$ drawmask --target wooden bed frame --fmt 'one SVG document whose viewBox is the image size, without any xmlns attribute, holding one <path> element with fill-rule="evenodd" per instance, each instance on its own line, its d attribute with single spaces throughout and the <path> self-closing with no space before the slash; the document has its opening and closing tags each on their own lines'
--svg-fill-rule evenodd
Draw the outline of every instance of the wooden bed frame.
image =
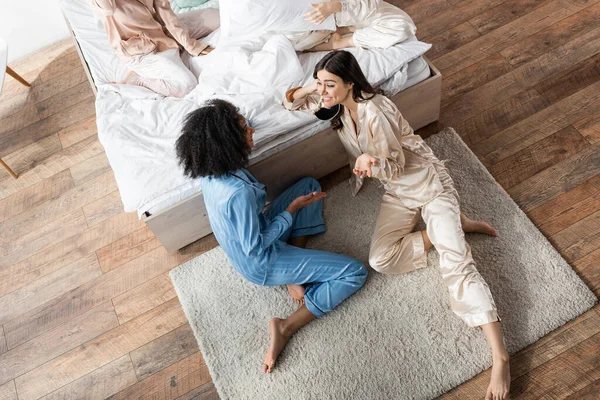
<svg viewBox="0 0 600 400">
<path fill-rule="evenodd" d="M 348 165 L 348 157 L 336 133 L 330 128 L 300 142 L 253 165 L 248 168 L 259 181 L 267 186 L 268 196 L 271 200 L 290 185 L 306 175 L 318 179 L 338 169 Z M 143 216 L 143 220 L 168 252 L 174 252 L 212 232 L 201 191 L 151 216 Z M 439 119 L 442 81 L 442 76 L 438 69 L 427 60 L 431 73 L 429 78 L 397 94 L 391 98 L 406 119 L 415 130 Z M 65 20 L 73 38 L 82 63 L 94 92 L 97 92 L 90 70 L 68 20 L 65 15 Z"/>
</svg>

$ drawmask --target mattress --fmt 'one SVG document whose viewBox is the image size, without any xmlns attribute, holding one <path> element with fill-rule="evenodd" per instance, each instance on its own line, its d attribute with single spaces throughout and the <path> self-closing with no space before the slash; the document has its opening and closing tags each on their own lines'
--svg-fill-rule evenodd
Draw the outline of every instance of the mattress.
<svg viewBox="0 0 600 400">
<path fill-rule="evenodd" d="M 87 0 L 60 0 L 98 89 L 96 104 L 98 135 L 113 169 L 125 211 L 142 213 L 148 211 L 155 213 L 199 191 L 199 182 L 185 177 L 175 157 L 174 148 L 185 115 L 212 98 L 222 98 L 235 104 L 255 129 L 255 148 L 251 156 L 251 163 L 255 163 L 312 135 L 327 127 L 327 122 L 318 120 L 309 113 L 287 111 L 281 106 L 286 88 L 305 84 L 312 80 L 312 69 L 325 53 L 305 53 L 297 56 L 288 40 L 281 35 L 266 35 L 233 48 L 218 48 L 206 57 L 184 57 L 184 61 L 199 79 L 198 87 L 184 99 L 166 98 L 141 87 L 126 85 L 110 85 L 106 83 L 120 80 L 127 72 L 127 68 L 110 46 L 101 24 L 95 17 Z M 413 37 L 400 44 L 384 50 L 351 49 L 370 82 L 391 94 L 417 82 L 421 74 L 426 78 L 425 62 L 416 60 L 432 46 Z M 210 44 L 218 42 L 218 30 L 202 40 Z M 412 76 L 408 70 L 419 72 Z"/>
</svg>

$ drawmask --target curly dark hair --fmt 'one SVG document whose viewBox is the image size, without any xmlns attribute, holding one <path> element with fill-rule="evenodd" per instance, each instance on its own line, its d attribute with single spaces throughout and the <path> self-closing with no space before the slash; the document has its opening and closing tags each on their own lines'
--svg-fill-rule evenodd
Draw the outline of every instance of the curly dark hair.
<svg viewBox="0 0 600 400">
<path fill-rule="evenodd" d="M 215 99 L 209 101 L 203 106 L 187 115 L 182 130 L 182 134 L 176 142 L 176 153 L 186 175 L 192 178 L 208 176 L 220 177 L 231 171 L 237 170 L 246 166 L 251 149 L 245 137 L 245 130 L 242 123 L 243 119 L 235 105 L 223 100 Z"/>
<path fill-rule="evenodd" d="M 343 50 L 335 50 L 324 56 L 317 64 L 314 69 L 313 78 L 317 80 L 317 72 L 324 70 L 341 78 L 344 83 L 353 83 L 352 95 L 354 100 L 358 102 L 371 99 L 377 94 L 383 94 L 382 90 L 373 88 L 364 75 L 357 60 L 350 52 Z M 340 104 L 340 110 L 335 117 L 331 119 L 331 127 L 335 130 L 341 129 L 343 126 L 341 119 L 343 112 L 343 105 Z M 372 94 L 368 98 L 363 97 L 363 93 Z"/>
</svg>

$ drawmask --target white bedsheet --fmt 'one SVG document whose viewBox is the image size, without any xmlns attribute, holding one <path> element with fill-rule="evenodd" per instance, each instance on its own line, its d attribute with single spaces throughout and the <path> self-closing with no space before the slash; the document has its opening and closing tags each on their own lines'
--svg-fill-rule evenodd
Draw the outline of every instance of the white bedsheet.
<svg viewBox="0 0 600 400">
<path fill-rule="evenodd" d="M 179 135 L 184 116 L 210 98 L 222 98 L 235 104 L 256 130 L 255 139 L 256 148 L 252 156 L 254 162 L 269 149 L 279 147 L 283 138 L 290 145 L 323 129 L 329 123 L 318 120 L 308 112 L 289 112 L 281 106 L 285 90 L 291 86 L 309 83 L 314 66 L 325 53 L 307 53 L 297 57 L 288 41 L 281 35 L 266 36 L 237 47 L 219 48 L 208 56 L 185 60 L 200 80 L 198 87 L 184 99 L 165 98 L 144 88 L 125 85 L 106 85 L 102 83 L 118 80 L 126 72 L 125 68 L 108 43 L 101 24 L 97 21 L 86 0 L 60 0 L 76 35 L 99 89 L 96 104 L 96 109 L 99 137 L 115 174 L 125 211 L 140 213 L 177 195 L 198 187 L 198 182 L 184 176 L 175 156 L 174 144 Z M 387 50 L 351 49 L 371 83 L 378 86 L 393 76 L 397 82 L 406 82 L 406 64 L 426 52 L 431 46 L 412 38 Z M 207 41 L 211 43 L 219 35 L 216 31 Z M 235 75 L 230 74 L 231 68 L 235 69 Z M 268 146 L 272 142 L 277 146 Z"/>
</svg>

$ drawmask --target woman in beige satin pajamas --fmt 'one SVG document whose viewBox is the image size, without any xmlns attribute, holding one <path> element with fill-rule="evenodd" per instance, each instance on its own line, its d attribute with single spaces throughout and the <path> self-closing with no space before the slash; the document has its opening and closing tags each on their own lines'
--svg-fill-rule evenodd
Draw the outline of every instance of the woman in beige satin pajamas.
<svg viewBox="0 0 600 400">
<path fill-rule="evenodd" d="M 351 47 L 374 48 L 387 48 L 403 41 L 416 34 L 416 26 L 408 14 L 391 4 L 380 0 L 332 0 L 313 4 L 313 10 L 305 15 L 306 21 L 318 24 L 324 22 L 329 16 L 334 15 L 337 31 L 335 32 L 319 30 L 304 32 L 282 32 L 290 40 L 297 51 L 324 51 Z"/>
<path fill-rule="evenodd" d="M 350 182 L 353 194 L 357 193 L 366 177 L 378 178 L 386 188 L 371 244 L 369 263 L 376 271 L 387 274 L 401 274 L 427 266 L 426 252 L 433 244 L 440 255 L 440 271 L 449 292 L 452 310 L 470 327 L 481 326 L 491 347 L 493 360 L 492 375 L 485 400 L 498 400 L 507 398 L 510 384 L 509 357 L 504 344 L 497 311 L 489 288 L 475 267 L 470 248 L 465 239 L 464 232 L 478 232 L 496 236 L 497 232 L 487 222 L 470 220 L 460 211 L 459 198 L 447 169 L 422 139 L 414 133 L 393 102 L 371 87 L 351 53 L 344 51 L 334 51 L 325 56 L 316 66 L 314 74 L 315 81 L 307 86 L 290 89 L 286 94 L 285 106 L 290 110 L 310 109 L 315 112 L 322 108 L 340 110 L 331 122 L 348 153 L 353 173 Z M 426 224 L 426 230 L 413 232 L 420 214 Z"/>
</svg>

